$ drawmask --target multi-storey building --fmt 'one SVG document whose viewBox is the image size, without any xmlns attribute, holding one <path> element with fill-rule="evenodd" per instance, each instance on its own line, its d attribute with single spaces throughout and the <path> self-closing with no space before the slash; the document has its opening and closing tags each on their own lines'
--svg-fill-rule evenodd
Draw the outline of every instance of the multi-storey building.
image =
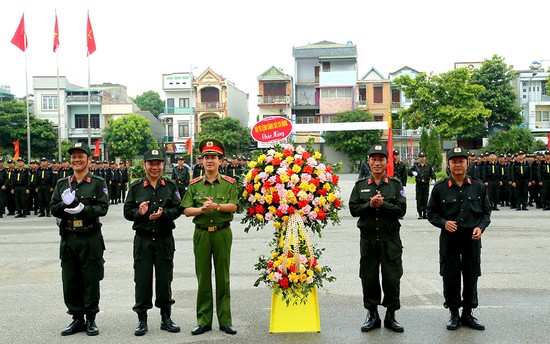
<svg viewBox="0 0 550 344">
<path fill-rule="evenodd" d="M 285 73 L 280 69 L 273 66 L 257 77 L 259 83 L 258 96 L 259 120 L 268 117 L 279 116 L 291 119 L 292 101 L 292 85 L 293 80 L 291 76 Z"/>
<path fill-rule="evenodd" d="M 351 41 L 346 44 L 341 44 L 325 41 L 293 48 L 293 55 L 295 62 L 294 104 L 292 109 L 296 124 L 330 123 L 333 114 L 354 109 L 354 101 L 355 87 L 357 80 L 357 48 Z M 299 143 L 307 141 L 310 137 L 314 137 L 317 143 L 321 141 L 320 132 L 296 132 L 295 141 Z"/>
<path fill-rule="evenodd" d="M 534 133 L 550 132 L 550 96 L 547 92 L 546 86 L 550 73 L 542 70 L 517 70 L 517 77 L 514 81 L 514 86 L 517 92 L 519 105 L 522 107 L 522 114 L 524 118 L 524 126 Z"/>
</svg>

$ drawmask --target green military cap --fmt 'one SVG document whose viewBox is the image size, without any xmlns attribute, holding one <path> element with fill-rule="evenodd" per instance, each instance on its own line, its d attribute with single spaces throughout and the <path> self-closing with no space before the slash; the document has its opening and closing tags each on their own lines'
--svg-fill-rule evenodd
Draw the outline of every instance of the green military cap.
<svg viewBox="0 0 550 344">
<path fill-rule="evenodd" d="M 184 160 L 184 157 L 183 156 L 179 156 L 178 155 L 177 160 Z"/>
<path fill-rule="evenodd" d="M 30 161 L 30 164 L 36 164 L 40 163 L 36 160 L 34 159 Z"/>
<path fill-rule="evenodd" d="M 206 139 L 202 140 L 199 144 L 199 148 L 202 156 L 211 155 L 222 155 L 222 157 L 225 153 L 225 149 L 224 144 L 220 141 L 214 138 L 209 138 L 211 139 Z"/>
<path fill-rule="evenodd" d="M 68 162 L 68 161 L 65 157 L 64 159 L 63 157 L 62 162 Z"/>
<path fill-rule="evenodd" d="M 426 157 L 426 154 L 424 152 L 420 152 L 418 156 L 421 157 Z"/>
<path fill-rule="evenodd" d="M 125 164 L 125 161 L 124 160 L 120 160 L 119 164 Z"/>
<path fill-rule="evenodd" d="M 23 161 L 24 163 L 24 158 L 23 157 L 19 157 L 17 160 L 19 163 L 19 161 Z"/>
<path fill-rule="evenodd" d="M 40 161 L 47 161 L 49 160 L 45 157 L 42 157 Z"/>
<path fill-rule="evenodd" d="M 468 158 L 468 152 L 464 149 L 461 147 L 455 147 L 447 152 L 447 160 L 449 160 L 452 158 L 457 157 L 461 157 Z"/>
<path fill-rule="evenodd" d="M 367 155 L 370 157 L 371 155 L 378 154 L 384 155 L 387 159 L 388 155 L 388 153 L 386 147 L 383 145 L 375 145 L 368 151 Z"/>
<path fill-rule="evenodd" d="M 154 160 L 165 161 L 164 155 L 161 150 L 156 149 L 152 149 L 145 152 L 144 157 L 144 161 L 152 161 Z"/>
<path fill-rule="evenodd" d="M 12 159 L 10 159 L 6 162 L 9 164 L 10 163 L 14 163 L 14 160 Z"/>
<path fill-rule="evenodd" d="M 85 143 L 81 142 L 76 142 L 72 147 L 68 149 L 68 153 L 71 154 L 72 154 L 73 151 L 80 150 L 84 152 L 88 156 L 90 156 L 90 150 L 89 146 Z M 56 163 L 56 159 L 52 159 L 52 163 Z"/>
</svg>

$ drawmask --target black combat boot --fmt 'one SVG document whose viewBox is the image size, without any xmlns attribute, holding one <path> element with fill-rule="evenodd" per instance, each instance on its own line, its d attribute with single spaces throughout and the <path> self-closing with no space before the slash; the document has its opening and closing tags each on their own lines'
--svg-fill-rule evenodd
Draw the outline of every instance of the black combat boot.
<svg viewBox="0 0 550 344">
<path fill-rule="evenodd" d="M 418 219 L 423 219 L 423 215 L 422 212 L 418 212 Z"/>
<path fill-rule="evenodd" d="M 95 336 L 99 334 L 99 330 L 95 322 L 95 314 L 91 315 L 91 314 L 86 316 L 86 324 L 85 322 L 86 328 L 86 334 L 89 336 Z"/>
<path fill-rule="evenodd" d="M 138 313 L 138 323 L 134 333 L 136 337 L 137 336 L 142 336 L 148 331 L 147 320 L 147 314 L 146 312 L 144 313 Z"/>
<path fill-rule="evenodd" d="M 46 215 L 47 217 L 51 217 L 51 214 L 50 209 L 47 209 L 46 211 Z"/>
<path fill-rule="evenodd" d="M 427 212 L 428 211 L 423 211 L 423 219 L 428 219 Z"/>
<path fill-rule="evenodd" d="M 160 328 L 161 330 L 165 330 L 173 333 L 180 332 L 180 327 L 175 324 L 170 318 L 171 314 L 171 309 L 169 308 L 165 308 L 161 309 L 161 323 Z"/>
<path fill-rule="evenodd" d="M 66 336 L 74 334 L 78 332 L 82 332 L 86 330 L 86 328 L 84 320 L 84 316 L 81 314 L 76 314 L 74 315 L 73 316 L 73 321 L 66 328 L 61 331 L 61 336 Z"/>
<path fill-rule="evenodd" d="M 45 211 L 46 210 L 42 209 L 40 211 L 40 215 L 39 213 L 38 217 L 43 217 L 47 216 L 45 215 Z M 35 214 L 36 216 L 36 211 Z"/>
<path fill-rule="evenodd" d="M 376 328 L 380 328 L 381 326 L 381 320 L 379 316 L 379 314 L 376 307 L 374 307 L 368 309 L 368 315 L 364 323 L 361 327 L 361 331 L 364 332 L 368 332 Z"/>
<path fill-rule="evenodd" d="M 472 314 L 471 309 L 465 308 L 464 307 L 462 314 L 460 318 L 460 324 L 464 326 L 469 327 L 476 330 L 485 330 L 485 326 L 480 323 L 477 318 L 475 318 Z"/>
<path fill-rule="evenodd" d="M 447 330 L 457 330 L 459 326 L 459 313 L 458 308 L 454 307 L 451 307 L 450 310 L 450 317 L 448 321 L 446 326 L 447 328 Z"/>
<path fill-rule="evenodd" d="M 395 332 L 404 332 L 404 328 L 395 318 L 395 311 L 389 310 L 388 310 L 385 317 L 384 322 L 384 327 L 389 329 Z"/>
</svg>

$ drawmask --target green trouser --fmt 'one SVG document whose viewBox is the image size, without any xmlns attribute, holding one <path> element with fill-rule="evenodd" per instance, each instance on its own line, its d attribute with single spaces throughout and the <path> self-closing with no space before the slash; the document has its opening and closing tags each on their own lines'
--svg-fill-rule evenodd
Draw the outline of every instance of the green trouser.
<svg viewBox="0 0 550 344">
<path fill-rule="evenodd" d="M 104 276 L 104 264 L 103 253 L 105 248 L 103 238 L 99 230 L 93 230 L 92 233 L 75 234 L 65 231 L 64 235 L 61 240 L 60 251 L 64 300 L 68 309 L 68 313 L 72 315 L 94 315 L 99 312 L 100 286 L 100 282 Z"/>
<path fill-rule="evenodd" d="M 230 263 L 230 254 L 232 242 L 232 233 L 230 227 L 216 232 L 209 232 L 205 230 L 195 229 L 193 238 L 195 261 L 195 270 L 198 282 L 197 303 L 197 325 L 211 325 L 213 317 L 213 303 L 211 273 L 212 267 L 212 257 L 214 262 L 216 285 L 216 306 L 218 321 L 220 326 L 231 325 L 232 323 L 230 304 L 230 277 L 229 273 Z"/>
<path fill-rule="evenodd" d="M 175 249 L 175 243 L 172 235 L 154 239 L 136 234 L 134 238 L 134 271 L 135 293 L 135 303 L 133 310 L 137 313 L 143 313 L 152 308 L 153 286 L 153 268 L 155 279 L 155 306 L 161 309 L 170 308 L 175 302 L 172 298 L 171 284 L 173 279 L 173 261 Z"/>
<path fill-rule="evenodd" d="M 362 284 L 364 309 L 369 309 L 374 308 L 380 304 L 387 308 L 390 311 L 395 311 L 400 309 L 400 279 L 403 273 L 402 262 L 402 244 L 400 239 L 396 238 L 380 241 L 373 239 L 360 238 L 360 276 Z M 379 280 L 380 270 L 382 277 L 382 289 Z M 384 298 L 381 302 L 382 296 L 382 290 L 384 294 Z"/>
</svg>

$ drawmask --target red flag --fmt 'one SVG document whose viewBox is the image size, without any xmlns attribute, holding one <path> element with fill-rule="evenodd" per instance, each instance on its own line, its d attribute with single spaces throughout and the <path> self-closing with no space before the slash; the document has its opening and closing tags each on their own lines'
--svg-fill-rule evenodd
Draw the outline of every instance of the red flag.
<svg viewBox="0 0 550 344">
<path fill-rule="evenodd" d="M 410 145 L 409 156 L 411 156 L 412 158 L 413 154 L 413 138 L 411 134 L 410 139 Z"/>
<path fill-rule="evenodd" d="M 20 153 L 19 140 L 15 140 L 17 141 L 13 142 L 14 148 L 14 154 L 13 159 L 15 160 L 19 158 Z"/>
<path fill-rule="evenodd" d="M 100 144 L 99 140 L 97 140 L 94 142 L 95 148 L 94 153 L 94 157 L 99 157 L 100 155 Z"/>
<path fill-rule="evenodd" d="M 550 132 L 547 136 L 548 140 L 547 144 L 549 151 L 550 149 Z"/>
<path fill-rule="evenodd" d="M 92 54 L 96 49 L 95 36 L 94 36 L 89 16 L 89 14 L 88 13 L 87 24 L 87 44 L 88 56 Z"/>
<path fill-rule="evenodd" d="M 28 43 L 25 31 L 24 16 L 24 12 L 23 14 L 20 23 L 11 41 L 14 45 L 18 47 L 20 50 L 25 51 L 28 46 Z"/>
<path fill-rule="evenodd" d="M 53 49 L 54 53 L 55 53 L 59 45 L 60 45 L 59 38 L 58 22 L 57 15 L 55 15 L 55 21 L 54 32 Z"/>
<path fill-rule="evenodd" d="M 388 159 L 388 163 L 386 169 L 386 173 L 389 177 L 394 175 L 394 167 L 393 146 L 393 138 L 392 121 L 391 114 L 389 114 L 388 119 L 388 139 L 387 143 Z"/>
<path fill-rule="evenodd" d="M 192 150 L 192 141 L 191 137 L 185 142 L 185 146 L 186 144 L 188 155 Z"/>
</svg>

